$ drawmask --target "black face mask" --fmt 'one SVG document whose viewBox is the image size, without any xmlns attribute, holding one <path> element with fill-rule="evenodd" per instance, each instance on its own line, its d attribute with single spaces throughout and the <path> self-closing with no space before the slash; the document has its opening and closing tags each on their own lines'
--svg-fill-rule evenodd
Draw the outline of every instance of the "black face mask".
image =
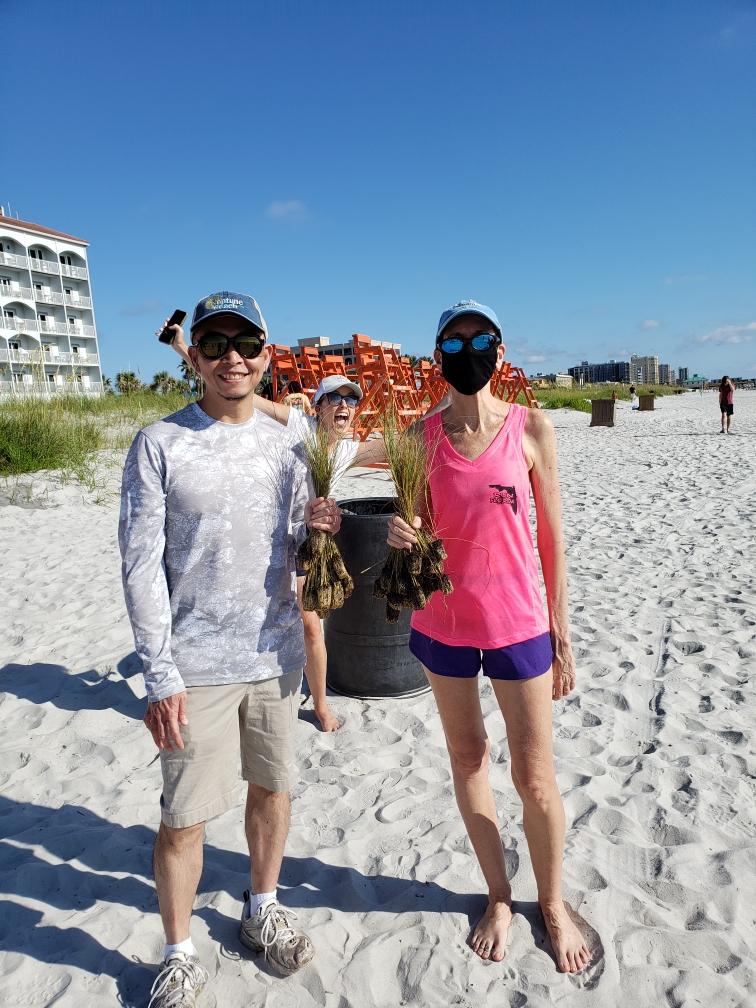
<svg viewBox="0 0 756 1008">
<path fill-rule="evenodd" d="M 485 351 L 475 351 L 467 342 L 458 353 L 446 353 L 441 350 L 441 369 L 443 377 L 455 390 L 464 395 L 474 395 L 484 387 L 491 379 L 496 368 L 498 352 L 498 344 Z"/>
</svg>

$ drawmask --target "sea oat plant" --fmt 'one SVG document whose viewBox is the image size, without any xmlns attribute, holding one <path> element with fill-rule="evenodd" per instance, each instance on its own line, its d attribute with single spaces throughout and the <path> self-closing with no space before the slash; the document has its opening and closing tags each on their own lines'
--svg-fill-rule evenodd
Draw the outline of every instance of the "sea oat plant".
<svg viewBox="0 0 756 1008">
<path fill-rule="evenodd" d="M 435 535 L 428 521 L 427 483 L 431 452 L 427 450 L 423 431 L 418 425 L 400 431 L 395 410 L 390 405 L 383 417 L 384 440 L 387 460 L 396 487 L 396 511 L 403 520 L 410 525 L 418 510 L 425 514 L 428 530 L 421 528 L 416 532 L 418 543 L 409 550 L 390 547 L 386 562 L 374 585 L 373 593 L 376 598 L 386 598 L 386 618 L 389 623 L 397 623 L 402 608 L 417 610 L 424 608 L 431 594 L 439 590 L 448 595 L 453 590 L 450 580 L 444 572 L 443 564 L 446 554 L 442 541 Z"/>
<path fill-rule="evenodd" d="M 352 592 L 354 583 L 345 566 L 336 542 L 331 534 L 320 530 L 312 530 L 299 549 L 297 555 L 298 564 L 305 573 L 302 604 L 304 610 L 316 612 L 321 619 L 330 611 L 341 607 Z M 329 497 L 337 469 L 336 446 L 330 445 L 328 434 L 319 424 L 304 442 L 305 454 L 316 497 Z"/>
</svg>

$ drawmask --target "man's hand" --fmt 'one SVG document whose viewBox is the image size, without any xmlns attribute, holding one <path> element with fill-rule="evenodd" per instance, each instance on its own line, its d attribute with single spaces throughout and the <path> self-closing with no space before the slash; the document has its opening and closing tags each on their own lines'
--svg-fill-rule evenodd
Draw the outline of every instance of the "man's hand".
<svg viewBox="0 0 756 1008">
<path fill-rule="evenodd" d="M 154 703 L 149 703 L 143 721 L 151 733 L 154 741 L 158 748 L 162 750 L 171 751 L 184 748 L 184 743 L 180 731 L 180 726 L 185 726 L 189 724 L 186 709 L 187 693 L 184 691 L 165 698 Z"/>
<path fill-rule="evenodd" d="M 401 518 L 395 514 L 391 518 L 388 524 L 388 532 L 387 541 L 389 546 L 399 549 L 411 550 L 418 541 L 414 531 L 421 527 L 421 520 L 419 516 L 414 516 L 411 527 Z"/>
<path fill-rule="evenodd" d="M 341 523 L 341 512 L 333 498 L 324 498 L 320 497 L 308 501 L 305 508 L 305 520 L 307 527 L 311 530 L 318 530 L 333 534 L 339 531 Z"/>
</svg>

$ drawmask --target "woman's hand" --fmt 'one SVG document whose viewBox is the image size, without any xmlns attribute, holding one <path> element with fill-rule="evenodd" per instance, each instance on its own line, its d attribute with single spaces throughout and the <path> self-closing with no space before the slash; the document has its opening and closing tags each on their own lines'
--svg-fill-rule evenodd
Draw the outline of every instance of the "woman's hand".
<svg viewBox="0 0 756 1008">
<path fill-rule="evenodd" d="M 341 511 L 333 498 L 324 498 L 320 497 L 308 501 L 305 508 L 305 523 L 310 530 L 318 530 L 333 534 L 339 531 L 341 523 Z"/>
<path fill-rule="evenodd" d="M 576 680 L 575 660 L 569 641 L 565 642 L 554 641 L 553 645 L 554 651 L 554 658 L 552 666 L 553 683 L 552 698 L 556 700 L 564 698 L 574 689 Z"/>
<path fill-rule="evenodd" d="M 418 541 L 414 530 L 421 528 L 421 520 L 419 516 L 414 516 L 411 527 L 402 518 L 395 514 L 391 518 L 388 525 L 388 534 L 387 539 L 388 545 L 394 548 L 410 550 Z"/>
<path fill-rule="evenodd" d="M 179 325 L 174 325 L 169 327 L 169 331 L 174 332 L 174 337 L 170 345 L 171 349 L 175 352 L 194 370 L 195 370 L 188 353 L 188 348 L 185 339 L 183 328 Z M 156 337 L 162 332 L 169 320 L 166 318 L 161 328 L 156 331 Z"/>
</svg>

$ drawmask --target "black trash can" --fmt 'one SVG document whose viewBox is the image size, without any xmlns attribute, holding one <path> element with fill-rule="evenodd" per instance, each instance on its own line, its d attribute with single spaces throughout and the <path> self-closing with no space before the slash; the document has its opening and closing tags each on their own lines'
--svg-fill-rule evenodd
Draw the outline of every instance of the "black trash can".
<svg viewBox="0 0 756 1008">
<path fill-rule="evenodd" d="M 415 696 L 428 691 L 430 687 L 419 663 L 408 649 L 411 610 L 403 610 L 398 623 L 390 624 L 385 619 L 385 600 L 372 597 L 373 585 L 380 572 L 388 550 L 386 539 L 389 518 L 394 511 L 394 500 L 390 498 L 364 498 L 340 501 L 339 506 L 344 510 L 340 532 L 335 537 L 346 566 L 354 581 L 354 591 L 341 608 L 328 613 L 325 620 L 325 641 L 328 655 L 327 684 L 335 693 L 366 699 Z"/>
</svg>

